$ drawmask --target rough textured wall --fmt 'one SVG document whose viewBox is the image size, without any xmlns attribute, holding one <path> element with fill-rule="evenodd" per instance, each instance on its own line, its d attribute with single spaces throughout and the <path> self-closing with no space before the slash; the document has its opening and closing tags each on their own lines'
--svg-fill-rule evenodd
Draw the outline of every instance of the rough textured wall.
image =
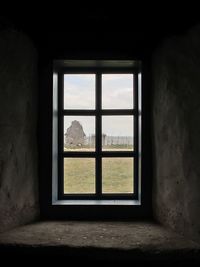
<svg viewBox="0 0 200 267">
<path fill-rule="evenodd" d="M 155 217 L 161 222 L 179 232 L 195 240 L 200 242 L 200 27 L 196 27 L 184 35 L 166 40 L 154 55 L 153 64 L 153 107 L 154 165 L 153 206 Z"/>
<path fill-rule="evenodd" d="M 35 219 L 39 215 L 38 194 L 38 181 L 37 158 L 37 135 L 36 131 L 37 121 L 37 53 L 30 41 L 21 33 L 11 30 L 5 30 L 0 32 L 0 232 L 4 231 L 15 226 L 29 222 Z"/>
</svg>

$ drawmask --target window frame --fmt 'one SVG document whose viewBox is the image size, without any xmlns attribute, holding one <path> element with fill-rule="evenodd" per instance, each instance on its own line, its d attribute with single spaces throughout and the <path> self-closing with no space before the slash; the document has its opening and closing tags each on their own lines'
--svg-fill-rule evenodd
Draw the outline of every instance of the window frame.
<svg viewBox="0 0 200 267">
<path fill-rule="evenodd" d="M 139 200 L 139 158 L 139 142 L 140 142 L 138 133 L 139 129 L 139 116 L 138 97 L 139 90 L 138 81 L 138 75 L 141 73 L 138 67 L 133 67 L 129 68 L 125 67 L 109 68 L 99 68 L 94 67 L 90 68 L 80 67 L 82 68 L 62 67 L 57 70 L 58 76 L 57 85 L 58 83 L 58 161 L 58 178 L 57 180 L 58 184 L 56 189 L 57 191 L 57 200 Z M 63 152 L 63 119 L 65 115 L 95 116 L 95 124 L 96 148 L 95 152 Z M 120 194 L 122 193 L 101 194 L 102 180 L 101 174 L 102 174 L 102 163 L 101 159 L 105 157 L 126 157 L 134 159 L 134 176 L 133 178 L 134 192 L 129 194 L 128 193 Z M 134 126 L 133 124 L 134 132 L 134 151 L 101 151 L 101 138 L 102 121 L 101 119 L 103 115 L 107 116 L 124 115 L 131 115 L 134 119 Z M 64 110 L 63 96 L 64 90 L 64 74 L 95 74 L 96 80 L 95 91 L 96 95 L 95 97 L 96 105 L 94 110 Z M 84 158 L 95 158 L 95 182 L 96 194 L 64 194 L 64 173 L 63 162 L 65 157 Z M 100 77 L 103 73 L 108 74 L 133 74 L 133 95 L 134 93 L 133 102 L 133 109 L 101 109 L 102 91 L 102 81 Z"/>
</svg>

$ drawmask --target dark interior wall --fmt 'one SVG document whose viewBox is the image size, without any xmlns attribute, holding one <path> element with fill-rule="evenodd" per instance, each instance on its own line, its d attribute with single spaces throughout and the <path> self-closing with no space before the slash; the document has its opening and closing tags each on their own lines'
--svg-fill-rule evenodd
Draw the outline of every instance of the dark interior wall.
<svg viewBox="0 0 200 267">
<path fill-rule="evenodd" d="M 153 62 L 153 87 L 154 91 L 153 98 L 153 141 L 154 161 L 153 204 L 154 214 L 157 220 L 179 232 L 195 240 L 200 242 L 200 222 L 199 218 L 200 212 L 200 166 L 199 162 L 200 156 L 200 144 L 199 140 L 200 136 L 200 27 L 195 27 L 184 35 L 166 40 L 157 51 L 154 55 Z"/>
<path fill-rule="evenodd" d="M 146 15 L 143 20 L 140 12 L 133 13 L 132 9 L 125 8 L 123 13 L 122 5 L 120 5 L 117 13 L 112 6 L 112 11 L 106 8 L 97 6 L 96 13 L 86 10 L 76 8 L 74 12 L 69 12 L 63 16 L 59 14 L 57 18 L 49 15 L 49 18 L 42 15 L 35 20 L 35 14 L 24 13 L 21 15 L 17 14 L 8 16 L 18 30 L 25 32 L 38 48 L 40 65 L 40 76 L 39 133 L 40 179 L 41 185 L 40 204 L 45 210 L 47 206 L 46 200 L 51 198 L 51 151 L 52 140 L 51 136 L 52 126 L 52 59 L 141 59 L 146 69 L 143 85 L 147 89 L 143 91 L 143 147 L 143 176 L 144 190 L 147 196 L 148 209 L 151 204 L 151 161 L 150 116 L 150 108 L 149 63 L 151 54 L 158 42 L 163 36 L 181 31 L 195 22 L 194 12 L 191 21 L 185 19 L 188 14 L 188 4 L 186 14 L 178 12 L 170 13 L 170 22 L 168 13 L 164 14 L 156 9 L 155 16 L 149 11 L 149 19 Z M 36 52 L 29 40 L 21 34 L 14 31 L 0 34 L 0 64 L 1 68 L 0 87 L 0 169 L 0 223 L 2 229 L 16 225 L 30 220 L 38 215 L 37 193 L 37 164 L 35 126 L 35 121 L 37 114 L 36 102 L 37 95 Z M 168 48 L 159 52 L 162 56 L 160 61 L 154 65 L 159 69 L 155 73 L 157 85 L 159 82 L 158 75 L 165 75 L 160 69 L 161 64 L 164 68 L 168 53 Z M 155 189 L 160 182 L 156 178 Z M 161 160 L 157 155 L 159 162 L 156 166 L 157 170 Z M 159 198 L 157 192 L 154 200 Z M 158 89 L 156 95 L 161 94 Z M 159 116 L 163 116 L 159 110 Z M 5 22 L 3 27 L 9 23 Z M 25 164 L 29 160 L 29 165 Z"/>
<path fill-rule="evenodd" d="M 38 195 L 37 145 L 37 92 L 38 88 L 37 79 L 37 52 L 28 38 L 23 34 L 13 30 L 4 30 L 0 31 L 0 232 L 4 231 L 8 229 L 31 221 L 38 217 L 39 212 Z"/>
</svg>

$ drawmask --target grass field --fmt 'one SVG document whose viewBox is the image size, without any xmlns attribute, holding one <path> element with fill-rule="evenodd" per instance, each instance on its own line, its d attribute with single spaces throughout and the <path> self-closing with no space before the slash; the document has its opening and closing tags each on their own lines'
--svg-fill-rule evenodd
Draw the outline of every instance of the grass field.
<svg viewBox="0 0 200 267">
<path fill-rule="evenodd" d="M 102 189 L 103 193 L 133 193 L 133 158 L 103 158 L 102 163 Z M 64 161 L 64 191 L 67 195 L 67 193 L 95 193 L 95 159 L 89 158 L 66 158 Z"/>
</svg>

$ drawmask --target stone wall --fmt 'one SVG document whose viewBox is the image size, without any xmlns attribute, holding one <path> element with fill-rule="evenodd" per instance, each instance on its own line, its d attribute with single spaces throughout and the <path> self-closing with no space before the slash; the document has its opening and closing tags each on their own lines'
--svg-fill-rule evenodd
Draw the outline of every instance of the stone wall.
<svg viewBox="0 0 200 267">
<path fill-rule="evenodd" d="M 157 50 L 153 58 L 153 97 L 152 101 L 153 105 L 153 140 L 154 162 L 153 203 L 154 215 L 160 222 L 189 237 L 190 238 L 200 242 L 200 222 L 199 218 L 200 214 L 200 27 L 196 26 L 184 35 L 170 38 L 164 42 Z"/>
<path fill-rule="evenodd" d="M 38 88 L 37 57 L 37 53 L 30 40 L 21 33 L 11 30 L 0 30 L 0 232 L 4 231 L 10 228 L 35 220 L 39 214 L 38 191 L 37 136 L 37 94 Z"/>
</svg>

